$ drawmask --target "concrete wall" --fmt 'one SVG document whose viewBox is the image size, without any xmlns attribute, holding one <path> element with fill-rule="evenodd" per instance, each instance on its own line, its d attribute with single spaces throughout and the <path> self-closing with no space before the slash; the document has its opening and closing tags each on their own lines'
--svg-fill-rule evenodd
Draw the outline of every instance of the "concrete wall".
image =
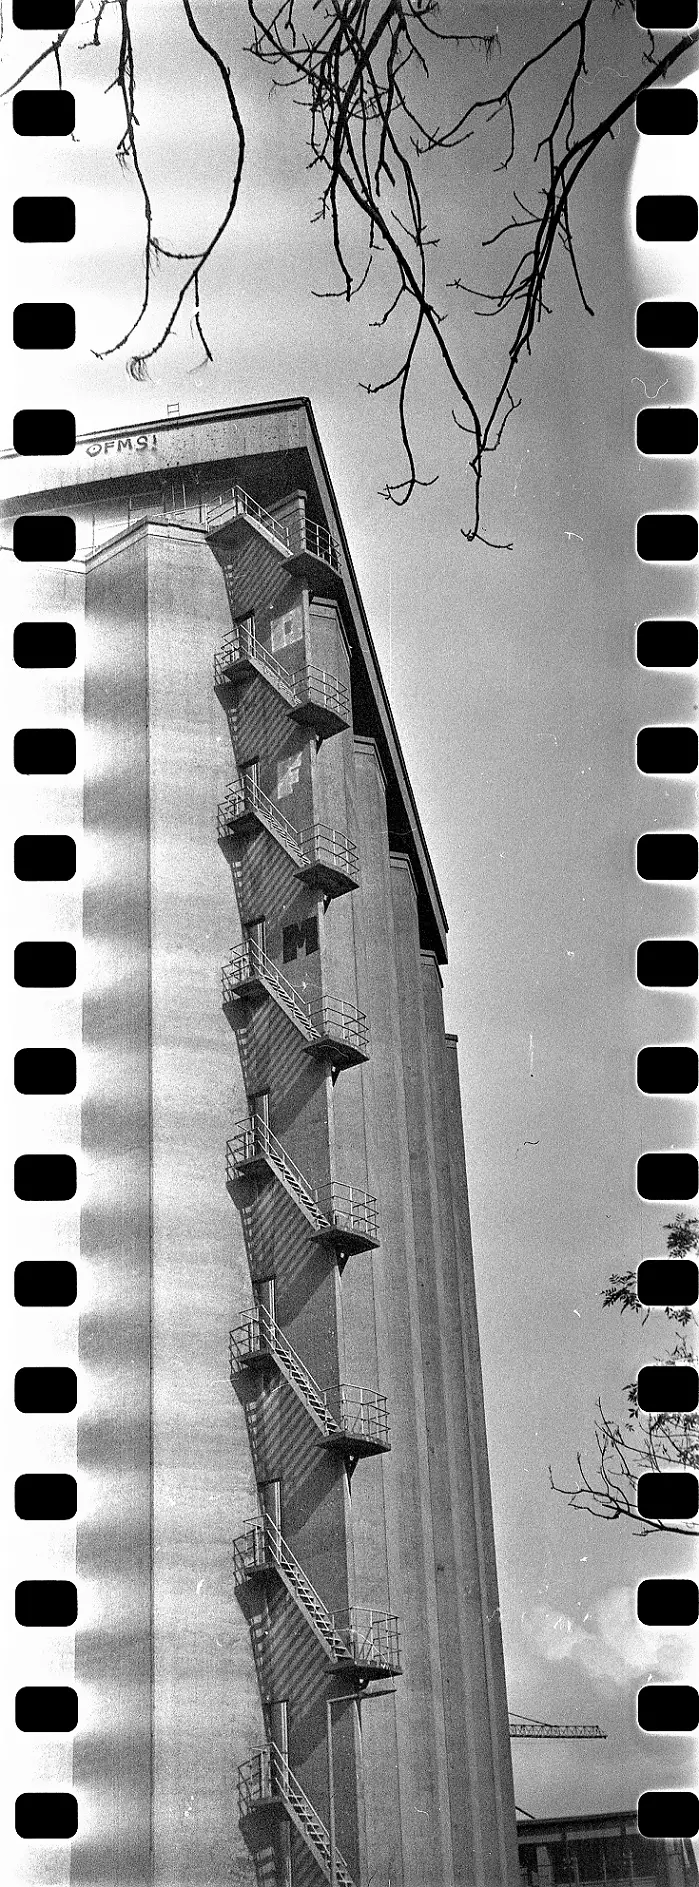
<svg viewBox="0 0 699 1887">
<path fill-rule="evenodd" d="M 80 1425 L 80 1458 L 97 1496 L 82 1534 L 80 1570 L 101 1593 L 100 1634 L 79 1641 L 79 1675 L 95 1697 L 90 1732 L 76 1741 L 77 1787 L 94 1805 L 73 1848 L 73 1879 L 180 1887 L 217 1882 L 317 1887 L 318 1870 L 296 1831 L 276 1831 L 272 1816 L 239 1831 L 234 1768 L 274 1730 L 287 1703 L 290 1765 L 327 1821 L 326 1699 L 347 1687 L 278 1578 L 239 1581 L 233 1542 L 279 1482 L 283 1533 L 330 1611 L 369 1604 L 401 1615 L 403 1673 L 385 1695 L 334 1711 L 337 1838 L 358 1887 L 498 1887 L 519 1878 L 455 1041 L 445 1035 L 437 958 L 420 947 L 416 885 L 408 857 L 389 853 L 384 776 L 375 743 L 347 729 L 321 741 L 291 720 L 282 695 L 256 674 L 237 692 L 213 691 L 213 652 L 231 635 L 231 616 L 253 609 L 262 641 L 281 611 L 298 608 L 304 634 L 283 652 L 290 672 L 306 662 L 352 680 L 341 610 L 309 593 L 251 527 L 237 527 L 224 574 L 201 531 L 167 522 L 142 524 L 88 565 L 90 644 L 86 715 L 93 758 L 85 809 L 98 863 L 85 895 L 85 920 L 96 993 L 85 1002 L 85 1044 L 93 1077 L 83 1119 L 90 1189 L 83 1214 L 84 1261 L 100 1282 L 99 1313 L 84 1322 L 80 1343 L 92 1390 L 91 1418 Z M 350 1484 L 341 1457 L 324 1450 L 308 1414 L 274 1367 L 228 1382 L 227 1336 L 263 1280 L 275 1277 L 278 1321 L 322 1388 L 371 1387 L 387 1395 L 392 1451 L 358 1462 Z M 377 1195 L 380 1248 L 337 1263 L 276 1179 L 225 1182 L 224 1140 L 259 1092 L 269 1091 L 270 1125 L 312 1186 L 343 1180 Z M 306 1054 L 301 1034 L 270 999 L 223 1014 L 219 971 L 245 922 L 265 916 L 267 953 L 308 1001 L 335 995 L 368 1015 L 370 1060 L 336 1074 Z M 360 887 L 329 902 L 298 880 L 293 860 L 266 830 L 224 845 L 216 839 L 216 804 L 254 754 L 262 787 L 298 832 L 320 821 L 345 831 L 360 850 Z M 319 949 L 283 963 L 283 927 L 317 916 Z M 293 791 L 279 798 L 279 764 L 301 753 Z"/>
<path fill-rule="evenodd" d="M 86 686 L 86 717 L 95 763 L 86 792 L 86 823 L 103 865 L 85 900 L 86 940 L 99 993 L 85 1004 L 85 1044 L 95 1082 L 84 1112 L 84 1166 L 95 1182 L 83 1218 L 84 1263 L 99 1269 L 98 1313 L 81 1332 L 81 1353 L 93 1393 L 94 1415 L 79 1431 L 80 1465 L 90 1469 L 95 1508 L 81 1532 L 79 1572 L 100 1584 L 100 1636 L 78 1639 L 78 1674 L 94 1696 L 91 1733 L 76 1740 L 76 1784 L 92 1805 L 72 1850 L 73 1879 L 88 1882 L 252 1882 L 255 1871 L 237 1824 L 233 1766 L 265 1735 L 252 1650 L 234 1603 L 231 1541 L 256 1501 L 245 1419 L 228 1383 L 227 1332 L 249 1291 L 244 1245 L 225 1187 L 224 1145 L 227 1120 L 245 1108 L 235 1040 L 220 1007 L 220 966 L 239 931 L 229 871 L 216 842 L 214 815 L 230 763 L 212 685 L 213 652 L 230 622 L 223 581 L 203 539 L 165 527 L 142 527 L 114 553 L 103 552 L 88 572 L 88 628 L 94 655 Z"/>
</svg>

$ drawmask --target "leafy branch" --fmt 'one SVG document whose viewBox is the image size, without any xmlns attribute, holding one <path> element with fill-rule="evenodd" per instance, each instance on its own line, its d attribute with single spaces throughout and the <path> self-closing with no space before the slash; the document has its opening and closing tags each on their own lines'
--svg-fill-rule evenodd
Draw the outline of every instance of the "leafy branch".
<svg viewBox="0 0 699 1887">
<path fill-rule="evenodd" d="M 610 1418 L 598 1400 L 594 1434 L 596 1456 L 593 1467 L 588 1469 L 581 1451 L 577 1454 L 578 1481 L 574 1487 L 559 1487 L 549 1467 L 549 1480 L 554 1491 L 565 1496 L 570 1506 L 606 1520 L 629 1519 L 640 1522 L 635 1490 L 640 1473 L 699 1471 L 699 1419 L 696 1412 L 664 1410 L 650 1413 L 639 1408 L 637 1380 L 625 1384 L 626 1412 L 621 1423 Z M 695 1367 L 697 1359 L 686 1331 L 697 1321 L 689 1305 L 665 1305 L 664 1314 L 679 1333 L 672 1347 L 657 1362 L 666 1367 Z M 633 1312 L 645 1326 L 651 1311 L 638 1297 L 635 1271 L 612 1273 L 602 1295 L 604 1307 Z M 680 1214 L 666 1227 L 668 1256 L 683 1257 L 699 1253 L 699 1220 Z M 644 1518 L 636 1529 L 642 1536 L 654 1531 L 695 1537 L 699 1531 L 696 1523 Z"/>
</svg>

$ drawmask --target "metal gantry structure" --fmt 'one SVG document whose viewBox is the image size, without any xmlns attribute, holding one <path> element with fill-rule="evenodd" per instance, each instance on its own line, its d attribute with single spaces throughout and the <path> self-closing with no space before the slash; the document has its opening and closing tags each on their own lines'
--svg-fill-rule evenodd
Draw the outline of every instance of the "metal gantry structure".
<svg viewBox="0 0 699 1887">
<path fill-rule="evenodd" d="M 555 1723 L 516 1716 L 510 1718 L 509 1730 L 511 1738 L 529 1738 L 534 1739 L 543 1738 L 579 1740 L 606 1740 L 606 1734 L 597 1724 L 569 1724 Z"/>
</svg>

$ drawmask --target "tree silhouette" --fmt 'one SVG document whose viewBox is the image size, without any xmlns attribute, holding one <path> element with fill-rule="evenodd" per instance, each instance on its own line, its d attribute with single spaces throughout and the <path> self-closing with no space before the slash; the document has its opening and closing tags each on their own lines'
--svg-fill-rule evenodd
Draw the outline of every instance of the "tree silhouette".
<svg viewBox="0 0 699 1887">
<path fill-rule="evenodd" d="M 289 101 L 306 108 L 310 171 L 319 173 L 318 219 L 326 226 L 339 285 L 324 292 L 352 302 L 377 269 L 386 301 L 372 326 L 395 335 L 395 368 L 384 378 L 368 383 L 367 392 L 395 396 L 405 464 L 404 477 L 385 485 L 384 497 L 404 506 L 418 485 L 435 482 L 421 477 L 407 399 L 417 362 L 432 349 L 455 426 L 465 437 L 470 487 L 464 537 L 490 543 L 482 524 L 482 486 L 487 457 L 497 451 L 510 415 L 521 402 L 514 390 L 543 316 L 552 312 L 544 296 L 554 256 L 566 258 L 583 312 L 593 314 L 576 255 L 573 212 L 587 166 L 648 89 L 667 77 L 697 42 L 697 32 L 681 34 L 662 52 L 651 33 L 635 27 L 632 0 L 579 0 L 569 21 L 543 37 L 538 9 L 530 12 L 531 49 L 506 77 L 507 45 L 498 32 L 464 31 L 465 0 L 244 0 L 253 38 L 243 52 L 269 71 L 281 111 Z M 245 159 L 245 132 L 229 64 L 198 24 L 191 0 L 180 0 L 188 30 L 210 62 L 225 99 L 232 130 L 229 188 L 224 213 L 198 249 L 189 251 L 157 230 L 151 190 L 140 156 L 136 66 L 128 0 L 77 1 L 76 13 L 92 23 L 84 48 L 98 46 L 106 12 L 116 7 L 120 21 L 119 53 L 112 85 L 119 93 L 124 118 L 116 158 L 134 176 L 142 199 L 144 232 L 142 293 L 132 322 L 98 358 L 123 352 L 130 375 L 141 380 L 169 339 L 182 306 L 191 305 L 192 326 L 208 362 L 213 357 L 202 320 L 201 277 L 235 217 Z M 475 264 L 467 240 L 462 272 L 445 281 L 439 271 L 439 237 L 428 232 L 422 184 L 431 159 L 439 152 L 458 167 L 464 146 L 493 127 L 502 134 L 496 169 L 512 177 L 512 214 L 482 242 L 485 249 L 514 239 L 517 259 L 503 268 L 501 281 L 484 288 L 469 282 Z M 506 319 L 494 392 L 482 400 L 474 387 L 468 345 L 448 320 L 449 309 L 465 295 L 479 316 Z M 618 55 L 626 66 L 611 103 L 601 106 L 599 88 L 590 78 L 589 57 L 610 14 L 631 27 Z M 137 344 L 152 296 L 154 272 L 162 258 L 184 264 L 180 286 L 153 342 Z M 446 72 L 457 65 L 464 98 L 475 84 L 476 94 L 450 124 L 439 120 Z M 533 152 L 527 88 L 543 74 L 549 78 L 546 123 L 537 124 Z M 61 51 L 73 27 L 58 33 L 6 90 L 8 96 L 43 60 L 53 59 L 61 85 Z M 526 198 L 518 169 L 526 146 L 531 171 Z M 501 85 L 485 86 L 485 69 L 497 63 Z"/>
<path fill-rule="evenodd" d="M 696 1412 L 643 1412 L 638 1405 L 636 1380 L 625 1385 L 626 1411 L 620 1423 L 610 1418 L 598 1401 L 598 1415 L 594 1429 L 596 1459 L 592 1471 L 586 1465 L 582 1452 L 577 1452 L 578 1482 L 574 1487 L 559 1487 L 548 1469 L 552 1488 L 565 1496 L 572 1507 L 607 1520 L 630 1519 L 638 1523 L 638 1533 L 661 1532 L 697 1536 L 699 1528 L 695 1523 L 657 1519 L 640 1519 L 636 1502 L 636 1484 L 642 1472 L 699 1470 L 699 1418 Z M 658 1362 L 668 1367 L 695 1366 L 697 1359 L 689 1337 L 697 1319 L 688 1306 L 667 1305 L 663 1310 L 674 1334 L 674 1342 Z M 652 1312 L 638 1298 L 635 1272 L 612 1273 L 603 1293 L 604 1307 L 635 1313 L 645 1325 Z M 680 1214 L 666 1227 L 668 1256 L 678 1258 L 699 1254 L 699 1220 Z"/>
</svg>

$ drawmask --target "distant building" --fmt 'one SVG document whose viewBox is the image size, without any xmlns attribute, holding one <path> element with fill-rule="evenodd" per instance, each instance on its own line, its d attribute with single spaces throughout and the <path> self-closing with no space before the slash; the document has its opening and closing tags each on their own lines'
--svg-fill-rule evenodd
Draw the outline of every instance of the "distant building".
<svg viewBox="0 0 699 1887">
<path fill-rule="evenodd" d="M 578 1816 L 517 1822 L 521 1887 L 695 1887 L 699 1874 L 691 1841 L 682 1839 L 652 1840 L 638 1835 L 636 1811 L 624 1811 L 593 1816 Z"/>
<path fill-rule="evenodd" d="M 86 1410 L 79 1426 L 79 1471 L 90 1491 L 78 1536 L 78 1579 L 93 1596 L 75 1658 L 90 1721 L 76 1733 L 74 1779 L 81 1812 L 70 1877 L 93 1887 L 314 1887 L 334 1869 L 340 1887 L 517 1887 L 516 1834 L 455 1036 L 445 1033 L 441 998 L 447 924 L 311 410 L 298 399 L 92 434 L 48 468 L 11 457 L 5 513 L 68 513 L 77 523 L 77 555 L 68 565 L 23 565 L 23 617 L 75 620 L 84 654 L 84 1064 L 81 1358 Z"/>
</svg>

